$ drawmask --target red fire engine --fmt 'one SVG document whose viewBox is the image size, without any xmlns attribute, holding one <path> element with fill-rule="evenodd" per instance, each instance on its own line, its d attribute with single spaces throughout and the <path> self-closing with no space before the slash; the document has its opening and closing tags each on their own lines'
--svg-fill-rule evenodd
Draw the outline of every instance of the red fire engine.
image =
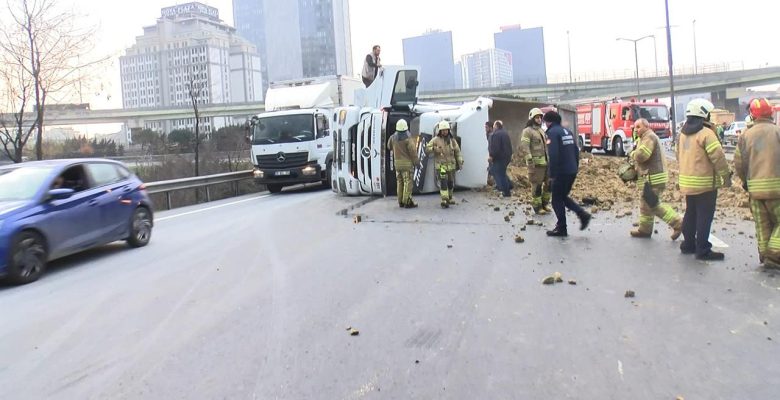
<svg viewBox="0 0 780 400">
<path fill-rule="evenodd" d="M 632 132 L 634 122 L 641 118 L 647 119 L 652 130 L 662 139 L 671 137 L 669 109 L 666 105 L 655 100 L 651 102 L 632 99 L 631 101 L 623 101 L 599 102 L 577 106 L 577 126 L 580 148 L 588 152 L 594 149 L 601 149 L 608 153 L 623 156 L 633 148 Z"/>
</svg>

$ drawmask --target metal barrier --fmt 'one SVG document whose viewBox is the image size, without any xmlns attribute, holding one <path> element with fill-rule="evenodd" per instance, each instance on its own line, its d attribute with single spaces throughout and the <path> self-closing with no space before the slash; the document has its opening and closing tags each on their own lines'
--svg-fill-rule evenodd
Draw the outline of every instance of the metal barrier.
<svg viewBox="0 0 780 400">
<path fill-rule="evenodd" d="M 179 179 L 165 181 L 151 182 L 146 183 L 147 192 L 151 194 L 165 193 L 166 197 L 166 203 L 168 211 L 172 208 L 171 197 L 171 192 L 180 190 L 195 189 L 205 187 L 206 193 L 206 200 L 210 202 L 210 192 L 209 187 L 218 184 L 233 183 L 237 197 L 239 194 L 239 189 L 238 182 L 253 178 L 253 170 L 242 171 Z"/>
</svg>

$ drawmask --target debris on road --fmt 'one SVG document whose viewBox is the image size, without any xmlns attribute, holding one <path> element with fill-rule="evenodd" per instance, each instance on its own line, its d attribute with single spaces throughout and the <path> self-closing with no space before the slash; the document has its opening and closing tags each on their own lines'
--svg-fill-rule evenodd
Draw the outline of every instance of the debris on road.
<svg viewBox="0 0 780 400">
<path fill-rule="evenodd" d="M 560 283 L 563 282 L 562 275 L 560 272 L 555 272 L 553 275 L 554 278 L 556 283 Z"/>
<path fill-rule="evenodd" d="M 515 216 L 515 212 L 513 211 L 511 211 L 507 214 L 511 217 L 514 217 Z"/>
<path fill-rule="evenodd" d="M 507 215 L 507 216 L 504 217 L 505 222 L 509 222 L 511 221 L 511 217 Z"/>
<path fill-rule="evenodd" d="M 635 298 L 635 292 L 631 290 L 627 290 L 629 291 L 626 291 L 624 297 L 627 298 Z"/>
<path fill-rule="evenodd" d="M 577 285 L 577 281 L 572 279 L 573 280 L 569 280 L 568 283 L 570 285 Z"/>
<path fill-rule="evenodd" d="M 447 245 L 448 250 L 449 249 L 453 248 L 453 245 Z"/>
<path fill-rule="evenodd" d="M 529 225 L 536 225 L 536 221 L 533 219 L 528 219 L 526 224 Z"/>
<path fill-rule="evenodd" d="M 494 212 L 498 212 L 502 210 L 501 209 L 500 207 L 495 207 L 494 210 Z"/>
<path fill-rule="evenodd" d="M 360 334 L 359 330 L 358 330 L 354 328 L 350 327 L 348 330 L 350 336 L 358 336 Z"/>
<path fill-rule="evenodd" d="M 353 219 L 353 221 L 356 225 L 357 224 L 362 222 L 362 216 L 360 215 L 355 215 Z"/>
<path fill-rule="evenodd" d="M 525 241 L 525 239 L 521 236 L 519 235 L 515 237 L 515 242 L 518 243 L 524 243 Z"/>
<path fill-rule="evenodd" d="M 554 277 L 552 276 L 548 276 L 541 282 L 545 285 L 553 285 L 556 281 Z"/>
</svg>

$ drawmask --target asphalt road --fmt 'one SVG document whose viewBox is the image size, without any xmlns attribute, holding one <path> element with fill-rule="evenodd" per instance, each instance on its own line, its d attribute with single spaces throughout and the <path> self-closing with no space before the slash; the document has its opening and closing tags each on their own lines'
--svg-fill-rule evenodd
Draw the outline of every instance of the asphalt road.
<svg viewBox="0 0 780 400">
<path fill-rule="evenodd" d="M 418 198 L 419 210 L 398 210 L 393 199 L 377 199 L 340 216 L 336 213 L 364 199 L 335 197 L 331 192 L 303 191 L 278 195 L 255 195 L 159 214 L 151 245 L 132 251 L 120 243 L 55 263 L 51 272 L 33 285 L 0 288 L 0 399 L 578 399 L 777 399 L 780 395 L 780 277 L 758 270 L 750 223 L 736 219 L 716 223 L 717 238 L 726 243 L 728 262 L 707 264 L 680 254 L 664 226 L 653 240 L 629 240 L 630 219 L 599 213 L 586 233 L 572 227 L 570 239 L 547 239 L 541 226 L 519 232 L 527 218 L 519 208 L 512 223 L 503 222 L 508 209 L 476 192 L 457 195 L 466 203 L 442 211 L 435 196 Z M 543 286 L 540 280 L 556 271 L 578 283 Z M 523 245 L 513 242 L 517 232 L 526 236 Z M 359 336 L 349 336 L 348 326 L 360 330 Z M 353 224 L 353 214 L 361 214 L 363 223 Z M 627 289 L 637 292 L 633 299 L 623 297 Z M 540 219 L 550 227 L 552 216 Z"/>
</svg>

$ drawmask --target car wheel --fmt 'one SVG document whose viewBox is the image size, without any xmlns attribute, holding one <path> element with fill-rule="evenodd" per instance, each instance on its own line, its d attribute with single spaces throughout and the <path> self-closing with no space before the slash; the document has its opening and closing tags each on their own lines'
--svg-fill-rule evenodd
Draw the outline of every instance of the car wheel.
<svg viewBox="0 0 780 400">
<path fill-rule="evenodd" d="M 153 223 L 151 214 L 147 208 L 143 207 L 138 207 L 133 214 L 130 227 L 130 234 L 127 240 L 128 244 L 132 247 L 137 248 L 146 246 L 149 242 L 151 238 Z"/>
<path fill-rule="evenodd" d="M 271 193 L 279 193 L 282 191 L 283 187 L 281 184 L 269 184 L 268 186 L 267 184 L 268 191 Z"/>
<path fill-rule="evenodd" d="M 10 254 L 10 261 L 8 270 L 9 274 L 8 278 L 12 283 L 19 284 L 24 284 L 32 282 L 36 280 L 45 272 L 48 256 L 45 243 L 42 237 L 37 233 L 30 231 L 24 231 L 17 236 L 12 244 Z"/>
<path fill-rule="evenodd" d="M 614 139 L 613 148 L 614 152 L 614 156 L 615 155 L 619 157 L 624 157 L 625 153 L 622 138 L 618 137 Z"/>
</svg>

